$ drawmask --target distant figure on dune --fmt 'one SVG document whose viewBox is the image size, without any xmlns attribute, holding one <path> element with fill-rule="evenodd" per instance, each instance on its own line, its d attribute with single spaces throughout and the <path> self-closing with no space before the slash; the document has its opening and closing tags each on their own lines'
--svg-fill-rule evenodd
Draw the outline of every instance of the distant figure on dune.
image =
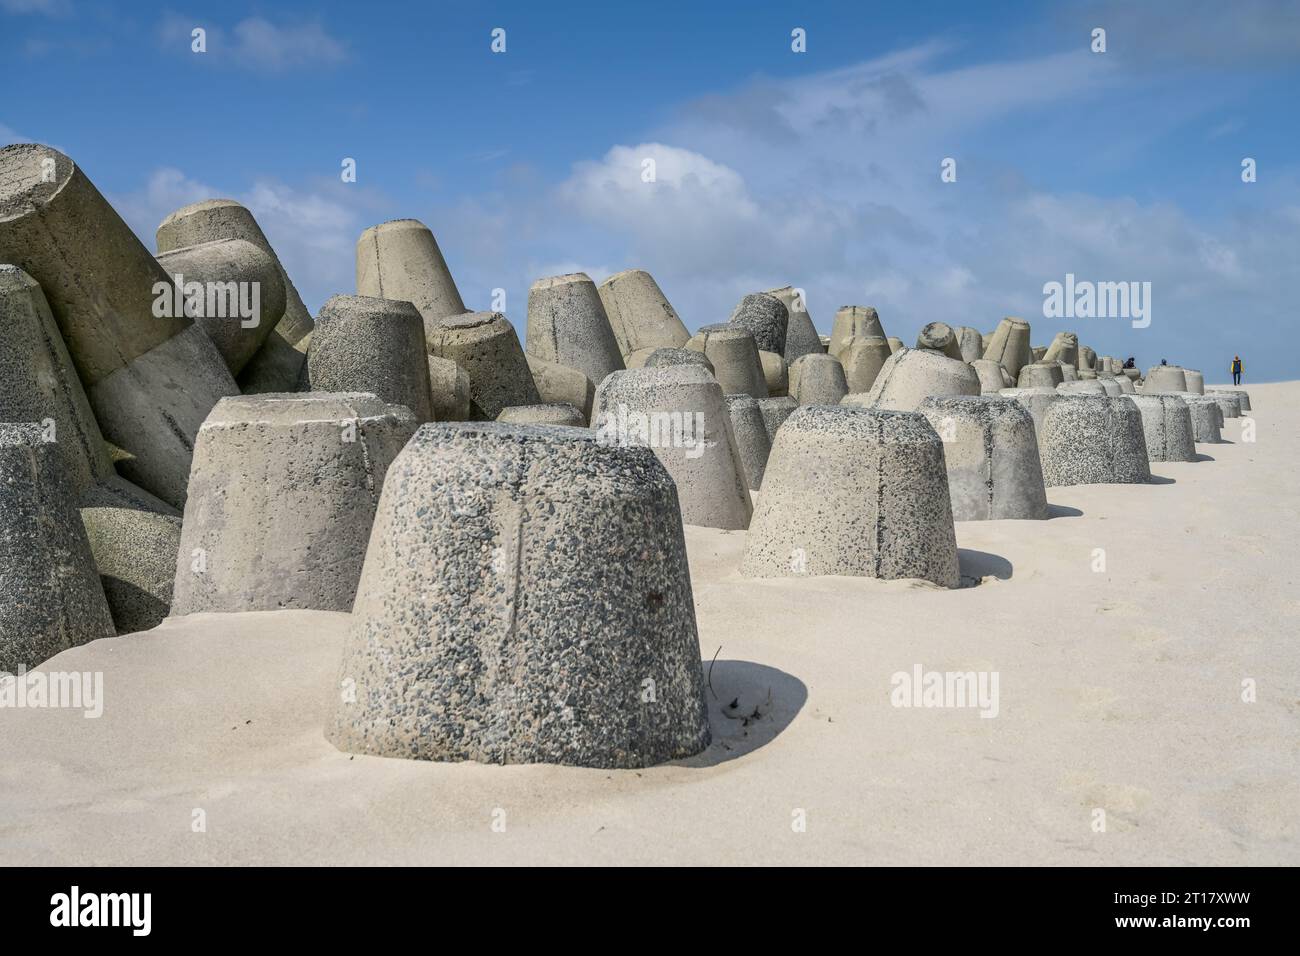
<svg viewBox="0 0 1300 956">
<path fill-rule="evenodd" d="M 1167 366 L 1167 360 L 1162 358 L 1161 363 L 1162 366 Z"/>
<path fill-rule="evenodd" d="M 1135 357 L 1131 356 L 1128 357 L 1123 366 L 1125 368 L 1136 368 Z"/>
<path fill-rule="evenodd" d="M 1240 385 L 1242 372 L 1242 363 L 1239 356 L 1235 356 L 1231 364 L 1231 372 L 1233 376 L 1234 385 Z"/>
</svg>

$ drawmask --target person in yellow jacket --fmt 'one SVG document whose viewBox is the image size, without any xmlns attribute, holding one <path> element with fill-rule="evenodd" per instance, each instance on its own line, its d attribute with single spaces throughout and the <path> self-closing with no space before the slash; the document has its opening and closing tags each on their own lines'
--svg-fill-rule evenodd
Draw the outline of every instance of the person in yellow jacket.
<svg viewBox="0 0 1300 956">
<path fill-rule="evenodd" d="M 1231 372 L 1233 376 L 1234 385 L 1241 385 L 1242 365 L 1240 357 L 1235 355 L 1231 365 Z"/>
</svg>

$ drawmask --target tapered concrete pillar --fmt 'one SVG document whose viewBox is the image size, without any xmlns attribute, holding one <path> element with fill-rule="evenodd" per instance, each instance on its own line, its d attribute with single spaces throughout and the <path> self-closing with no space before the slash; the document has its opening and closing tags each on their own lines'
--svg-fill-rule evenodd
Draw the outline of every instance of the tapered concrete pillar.
<svg viewBox="0 0 1300 956">
<path fill-rule="evenodd" d="M 595 392 L 594 384 L 584 373 L 571 367 L 528 356 L 527 366 L 542 404 L 568 404 L 579 410 L 585 420 L 590 420 Z"/>
<path fill-rule="evenodd" d="M 160 255 L 182 248 L 222 240 L 245 240 L 264 250 L 274 261 L 284 287 L 286 302 L 282 317 L 268 335 L 261 348 L 244 366 L 236 380 L 243 393 L 290 391 L 296 387 L 305 361 L 307 338 L 315 325 L 310 313 L 271 245 L 250 210 L 230 199 L 209 199 L 177 209 L 162 221 L 156 232 L 156 248 Z"/>
<path fill-rule="evenodd" d="M 884 340 L 885 334 L 876 309 L 869 306 L 847 305 L 840 308 L 835 315 L 829 345 L 829 354 L 838 358 L 841 351 L 855 338 L 879 337 Z"/>
<path fill-rule="evenodd" d="M 1022 367 L 1017 382 L 1017 388 L 1031 388 L 1036 387 L 1053 388 L 1063 383 L 1063 367 L 1057 362 L 1045 362 L 1041 363 L 1031 363 Z"/>
<path fill-rule="evenodd" d="M 795 288 L 787 286 L 776 289 L 767 290 L 767 294 L 777 297 L 787 308 L 789 316 L 784 356 L 787 364 L 791 365 L 804 355 L 827 352 L 818 334 L 802 296 Z"/>
<path fill-rule="evenodd" d="M 434 235 L 426 225 L 416 219 L 399 219 L 370 227 L 361 234 L 356 246 L 356 287 L 358 296 L 406 301 L 415 305 L 427 325 L 467 311 Z"/>
<path fill-rule="evenodd" d="M 1135 404 L 1141 414 L 1148 455 L 1151 461 L 1177 461 L 1186 462 L 1196 460 L 1194 432 L 1190 411 L 1186 403 L 1178 396 L 1164 395 L 1132 395 L 1123 399 Z"/>
<path fill-rule="evenodd" d="M 931 322 L 924 326 L 918 335 L 916 348 L 934 351 L 959 361 L 963 361 L 960 347 L 955 332 L 951 326 L 941 322 Z"/>
<path fill-rule="evenodd" d="M 1034 388 L 1017 388 L 1003 389 L 999 394 L 1016 400 L 1029 412 L 1032 417 L 1041 455 L 1043 439 L 1043 428 L 1048 410 L 1055 401 L 1062 397 L 1060 392 L 1053 388 L 1032 387 Z"/>
<path fill-rule="evenodd" d="M 892 579 L 917 577 L 949 588 L 958 584 L 958 558 L 941 440 L 922 415 L 846 406 L 804 406 L 791 415 L 778 432 L 764 478 L 764 486 L 746 542 L 740 573 L 748 577 L 792 577 L 804 575 L 841 575 Z"/>
<path fill-rule="evenodd" d="M 690 336 L 681 320 L 652 276 L 643 270 L 633 269 L 611 275 L 597 289 L 625 362 L 630 366 L 633 354 L 658 348 L 677 348 L 685 346 Z"/>
<path fill-rule="evenodd" d="M 714 368 L 714 376 L 722 387 L 725 395 L 744 394 L 756 398 L 768 398 L 766 382 L 755 340 L 747 331 L 725 324 L 716 324 L 703 327 L 686 344 L 687 349 L 701 352 L 708 357 Z"/>
<path fill-rule="evenodd" d="M 983 358 L 983 339 L 979 330 L 968 326 L 961 326 L 956 329 L 962 360 L 970 363 Z"/>
<path fill-rule="evenodd" d="M 456 362 L 469 376 L 474 418 L 491 421 L 505 406 L 538 404 L 543 401 L 514 328 L 501 313 L 475 312 L 449 316 L 432 323 L 425 321 L 425 332 L 429 353 Z"/>
<path fill-rule="evenodd" d="M 789 373 L 788 366 L 783 356 L 777 353 L 759 350 L 759 356 L 768 396 L 780 396 L 788 394 L 789 386 Z"/>
<path fill-rule="evenodd" d="M 886 340 L 877 336 L 861 338 L 850 338 L 844 343 L 837 356 L 844 368 L 847 389 L 849 393 L 864 393 L 870 390 L 879 374 L 882 367 L 892 353 Z"/>
<path fill-rule="evenodd" d="M 1184 369 L 1184 375 L 1187 385 L 1187 391 L 1196 394 L 1204 394 L 1205 390 L 1204 385 L 1204 377 L 1201 371 L 1189 369 Z"/>
<path fill-rule="evenodd" d="M 345 393 L 373 393 L 385 402 L 409 408 L 420 423 L 433 419 L 432 397 L 426 353 L 425 327 L 420 314 L 411 302 L 349 295 L 335 295 L 326 302 L 318 315 L 308 354 L 308 370 L 311 391 Z"/>
<path fill-rule="evenodd" d="M 1042 461 L 1046 487 L 1099 483 L 1146 483 L 1151 476 L 1141 413 L 1130 399 L 1083 395 L 1069 395 L 1052 404 L 1047 413 L 1042 436 Z"/>
<path fill-rule="evenodd" d="M 1021 367 L 1031 361 L 1030 344 L 1030 324 L 1019 318 L 1009 317 L 1002 320 L 992 334 L 983 357 L 1001 363 L 1014 380 L 1018 377 Z"/>
<path fill-rule="evenodd" d="M 183 503 L 194 434 L 219 397 L 236 393 L 238 387 L 212 341 L 184 315 L 170 315 L 172 281 L 103 197 L 69 158 L 45 145 L 21 144 L 0 149 L 0 261 L 14 264 L 40 283 L 104 436 L 121 450 L 116 467 L 126 477 L 174 505 Z"/>
<path fill-rule="evenodd" d="M 758 293 L 744 296 L 728 320 L 729 325 L 751 334 L 760 350 L 784 356 L 789 320 L 789 310 L 781 300 L 769 293 Z"/>
<path fill-rule="evenodd" d="M 1183 392 L 1188 390 L 1185 372 L 1181 367 L 1173 366 L 1157 365 L 1148 369 L 1144 381 L 1144 391 L 1148 393 L 1159 392 Z"/>
<path fill-rule="evenodd" d="M 749 488 L 755 490 L 760 488 L 771 446 L 761 410 L 756 400 L 747 395 L 725 395 L 733 433 L 735 437 Z"/>
<path fill-rule="evenodd" d="M 590 433 L 554 427 L 459 423 L 424 426 L 389 470 L 337 679 L 355 693 L 335 696 L 325 736 L 344 751 L 412 759 L 510 764 L 545 763 L 607 768 L 642 767 L 698 753 L 710 743 L 705 687 L 682 524 L 673 481 L 649 449 L 604 447 Z M 607 380 L 644 373 L 623 371 Z"/>
<path fill-rule="evenodd" d="M 711 374 L 715 373 L 713 364 L 704 352 L 687 348 L 660 348 L 647 353 L 644 361 L 640 367 L 651 368 L 688 364 L 698 365 L 706 369 Z"/>
<path fill-rule="evenodd" d="M 64 467 L 64 457 L 48 440 L 41 424 L 0 424 L 0 583 L 0 672 L 15 674 L 20 667 L 33 667 L 63 650 L 114 634 L 113 624 L 76 505 L 76 495 Z"/>
<path fill-rule="evenodd" d="M 1043 357 L 1044 363 L 1057 362 L 1077 368 L 1075 369 L 1086 367 L 1079 364 L 1079 346 L 1077 334 L 1069 332 L 1058 332 Z"/>
<path fill-rule="evenodd" d="M 351 611 L 374 515 L 389 465 L 414 433 L 417 423 L 407 408 L 386 404 L 374 395 L 318 393 L 241 396 L 220 402 L 200 431 L 175 574 L 173 614 L 307 609 Z"/>
<path fill-rule="evenodd" d="M 930 350 L 904 349 L 892 355 L 884 364 L 864 402 L 869 407 L 914 412 L 926 397 L 946 395 L 978 395 L 981 391 L 979 378 L 974 369 L 962 362 Z"/>
<path fill-rule="evenodd" d="M 1005 371 L 1000 364 L 991 360 L 979 359 L 968 363 L 979 379 L 981 394 L 995 394 L 1006 387 L 1005 376 Z"/>
<path fill-rule="evenodd" d="M 942 441 L 954 520 L 1047 519 L 1047 504 L 1033 417 L 1015 398 L 985 395 L 931 397 L 919 407 Z"/>
<path fill-rule="evenodd" d="M 795 361 L 790 368 L 790 395 L 801 405 L 836 405 L 848 392 L 847 380 L 842 363 L 829 354 L 811 353 Z"/>
<path fill-rule="evenodd" d="M 1097 360 L 1097 356 L 1095 350 L 1088 346 L 1080 344 L 1077 349 L 1076 360 L 1077 367 L 1080 371 L 1087 370 L 1099 371 Z"/>
<path fill-rule="evenodd" d="M 1187 393 L 1181 397 L 1188 407 L 1193 429 L 1194 442 L 1215 443 L 1222 443 L 1221 429 L 1223 425 L 1223 415 L 1218 403 L 1211 397 Z"/>
<path fill-rule="evenodd" d="M 232 375 L 238 376 L 260 350 L 283 317 L 286 306 L 286 294 L 281 271 L 274 257 L 261 247 L 242 239 L 224 239 L 185 247 L 159 254 L 157 260 L 177 284 L 177 294 L 182 298 L 186 314 L 198 324 L 218 348 Z"/>
<path fill-rule="evenodd" d="M 597 390 L 591 425 L 602 444 L 652 448 L 676 483 L 683 521 L 690 524 L 734 530 L 747 528 L 752 510 L 743 465 L 721 388 L 710 373 L 696 366 L 683 365 L 622 371 L 609 375 Z"/>
<path fill-rule="evenodd" d="M 595 284 L 585 273 L 578 273 L 538 279 L 529 289 L 526 352 L 541 359 L 574 368 L 582 372 L 594 383 L 601 382 L 608 373 L 625 368 L 623 358 Z"/>
</svg>

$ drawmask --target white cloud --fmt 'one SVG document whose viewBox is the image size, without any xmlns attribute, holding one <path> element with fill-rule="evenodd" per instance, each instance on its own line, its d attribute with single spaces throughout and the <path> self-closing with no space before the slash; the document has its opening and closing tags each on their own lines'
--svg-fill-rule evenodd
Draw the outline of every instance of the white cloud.
<svg viewBox="0 0 1300 956">
<path fill-rule="evenodd" d="M 203 55 L 204 62 L 264 72 L 280 72 L 300 68 L 331 66 L 347 60 L 348 54 L 345 44 L 331 35 L 320 22 L 275 23 L 259 16 L 250 17 L 238 22 L 228 30 L 206 17 L 166 14 L 158 28 L 159 39 L 164 48 L 176 53 L 191 55 L 192 30 L 199 28 L 206 30 L 206 51 Z"/>
</svg>

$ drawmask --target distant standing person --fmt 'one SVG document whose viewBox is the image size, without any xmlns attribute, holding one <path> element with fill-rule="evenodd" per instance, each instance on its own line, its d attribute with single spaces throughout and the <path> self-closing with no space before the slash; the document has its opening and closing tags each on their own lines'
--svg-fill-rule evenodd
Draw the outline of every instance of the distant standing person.
<svg viewBox="0 0 1300 956">
<path fill-rule="evenodd" d="M 1235 355 L 1231 365 L 1231 369 L 1234 385 L 1241 385 L 1242 365 L 1240 357 Z"/>
</svg>

